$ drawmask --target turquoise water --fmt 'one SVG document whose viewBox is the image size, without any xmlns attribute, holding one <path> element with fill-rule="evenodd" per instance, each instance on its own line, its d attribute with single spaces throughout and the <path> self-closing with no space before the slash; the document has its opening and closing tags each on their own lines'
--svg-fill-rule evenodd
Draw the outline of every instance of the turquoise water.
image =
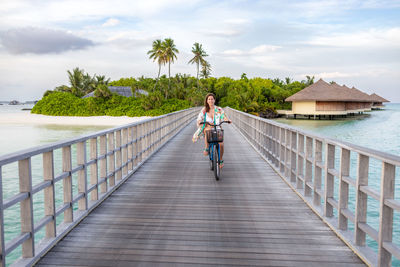
<svg viewBox="0 0 400 267">
<path fill-rule="evenodd" d="M 365 115 L 344 119 L 327 120 L 289 119 L 281 118 L 274 120 L 309 132 L 362 146 L 400 156 L 400 104 L 387 104 L 385 110 L 367 112 Z M 380 186 L 382 165 L 381 161 L 371 158 L 369 165 L 369 176 L 368 183 L 375 191 L 380 192 Z M 368 196 L 367 223 L 376 230 L 379 230 L 379 202 Z M 395 245 L 400 246 L 400 214 L 395 211 L 394 216 L 393 238 Z M 357 178 L 357 154 L 352 151 L 351 156 L 350 177 Z M 349 188 L 349 209 L 354 215 L 355 207 L 355 190 L 351 185 Z M 396 166 L 395 198 L 400 201 L 400 168 Z M 367 236 L 367 243 L 373 250 L 377 252 L 377 242 Z M 339 166 L 339 160 L 340 150 L 337 148 L 335 152 L 336 158 L 335 166 Z M 335 190 L 334 197 L 338 200 L 338 179 L 335 179 Z M 400 260 L 393 260 L 393 266 L 400 266 Z M 349 221 L 349 229 L 353 231 L 354 225 Z"/>
<path fill-rule="evenodd" d="M 71 138 L 98 131 L 109 128 L 113 126 L 95 126 L 69 125 L 33 124 L 11 123 L 6 124 L 0 124 L 0 155 L 2 155 L 37 146 Z M 29 114 L 30 110 L 21 110 L 24 108 L 32 108 L 34 105 L 0 105 L 0 117 L 6 117 L 13 113 L 25 113 Z"/>
</svg>

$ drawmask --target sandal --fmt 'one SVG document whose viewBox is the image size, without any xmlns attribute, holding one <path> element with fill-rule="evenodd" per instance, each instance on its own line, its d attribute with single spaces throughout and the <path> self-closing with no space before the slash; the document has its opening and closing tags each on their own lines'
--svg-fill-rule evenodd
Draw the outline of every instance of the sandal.
<svg viewBox="0 0 400 267">
<path fill-rule="evenodd" d="M 209 153 L 209 150 L 210 149 L 206 148 L 203 150 L 203 153 L 206 157 Z"/>
<path fill-rule="evenodd" d="M 225 161 L 221 160 L 219 166 L 221 168 L 225 167 L 224 166 L 224 162 Z"/>
</svg>

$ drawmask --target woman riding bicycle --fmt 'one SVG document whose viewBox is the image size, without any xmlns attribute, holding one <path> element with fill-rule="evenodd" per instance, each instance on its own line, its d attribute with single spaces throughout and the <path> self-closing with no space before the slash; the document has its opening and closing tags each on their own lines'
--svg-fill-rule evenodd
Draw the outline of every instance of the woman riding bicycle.
<svg viewBox="0 0 400 267">
<path fill-rule="evenodd" d="M 205 131 L 212 129 L 211 125 L 205 124 L 200 125 L 201 122 L 213 124 L 218 124 L 223 121 L 231 122 L 226 116 L 222 108 L 215 106 L 216 96 L 212 93 L 210 93 L 205 96 L 204 106 L 198 116 L 197 121 L 197 125 L 198 129 L 193 137 L 194 142 L 201 134 L 205 134 Z M 220 147 L 220 168 L 222 168 L 224 164 L 223 165 L 224 144 L 223 142 L 219 143 Z M 207 156 L 209 152 L 209 145 L 205 137 L 205 147 L 203 151 L 203 155 Z"/>
</svg>

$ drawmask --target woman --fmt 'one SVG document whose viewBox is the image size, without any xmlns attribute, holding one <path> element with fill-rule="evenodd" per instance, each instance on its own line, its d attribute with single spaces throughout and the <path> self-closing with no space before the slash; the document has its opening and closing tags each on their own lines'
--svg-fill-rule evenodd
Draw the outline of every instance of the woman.
<svg viewBox="0 0 400 267">
<path fill-rule="evenodd" d="M 212 124 L 218 124 L 223 121 L 231 122 L 226 116 L 222 108 L 215 106 L 216 96 L 212 93 L 210 93 L 205 96 L 204 106 L 198 116 L 197 121 L 197 125 L 198 129 L 193 137 L 193 141 L 196 141 L 200 135 L 204 134 L 208 130 L 213 128 L 207 124 L 200 125 L 201 122 L 208 122 Z M 224 144 L 223 142 L 219 143 L 220 147 L 220 168 L 222 168 L 224 164 L 223 165 Z M 205 147 L 203 151 L 203 155 L 207 156 L 209 152 L 209 145 L 205 137 Z"/>
</svg>

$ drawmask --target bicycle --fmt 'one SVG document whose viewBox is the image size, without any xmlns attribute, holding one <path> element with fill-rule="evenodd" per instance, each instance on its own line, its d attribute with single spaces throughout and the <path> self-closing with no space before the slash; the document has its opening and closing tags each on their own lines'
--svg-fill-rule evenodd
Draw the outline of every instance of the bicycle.
<svg viewBox="0 0 400 267">
<path fill-rule="evenodd" d="M 210 171 L 214 171 L 215 179 L 218 181 L 220 177 L 221 168 L 220 167 L 221 162 L 220 157 L 220 147 L 219 143 L 223 142 L 223 129 L 218 129 L 216 128 L 226 122 L 227 123 L 232 123 L 229 121 L 222 121 L 221 123 L 217 124 L 212 124 L 208 122 L 201 122 L 200 125 L 203 124 L 207 124 L 215 128 L 208 130 L 205 131 L 206 135 L 207 141 L 209 145 L 208 147 L 208 151 L 210 162 Z"/>
</svg>

